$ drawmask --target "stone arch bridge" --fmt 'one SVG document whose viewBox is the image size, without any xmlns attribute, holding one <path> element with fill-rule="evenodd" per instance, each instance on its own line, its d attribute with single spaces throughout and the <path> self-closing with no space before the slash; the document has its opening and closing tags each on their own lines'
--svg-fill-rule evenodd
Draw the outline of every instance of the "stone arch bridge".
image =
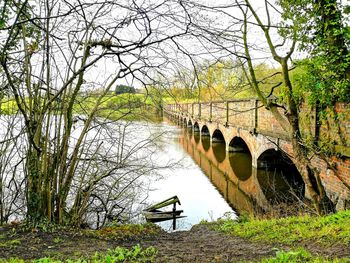
<svg viewBox="0 0 350 263">
<path fill-rule="evenodd" d="M 294 154 L 292 146 L 286 133 L 278 122 L 273 116 L 270 111 L 265 108 L 260 101 L 253 99 L 244 99 L 240 100 L 222 101 L 203 103 L 195 103 L 169 104 L 164 107 L 164 113 L 173 119 L 177 122 L 182 123 L 200 133 L 201 137 L 205 136 L 210 137 L 211 144 L 221 142 L 225 144 L 226 151 L 249 151 L 252 158 L 252 166 L 258 169 L 276 165 L 281 165 L 286 158 L 290 161 L 294 163 Z M 349 149 L 348 145 L 341 145 L 336 149 L 342 152 L 336 157 L 331 157 L 331 161 L 336 167 L 337 174 L 327 167 L 327 163 L 316 156 L 312 157 L 312 162 L 320 171 L 322 182 L 329 197 L 336 205 L 338 209 L 350 208 L 350 162 Z M 316 133 L 321 130 L 324 136 L 330 136 L 331 130 L 318 127 L 317 132 L 317 119 L 313 110 L 305 113 L 301 122 L 304 123 L 303 132 L 310 137 L 315 137 Z M 336 110 L 342 113 L 343 119 L 339 126 L 343 129 L 342 134 L 342 142 L 350 143 L 350 118 L 349 107 L 337 103 Z M 306 192 L 306 198 L 310 195 Z"/>
</svg>

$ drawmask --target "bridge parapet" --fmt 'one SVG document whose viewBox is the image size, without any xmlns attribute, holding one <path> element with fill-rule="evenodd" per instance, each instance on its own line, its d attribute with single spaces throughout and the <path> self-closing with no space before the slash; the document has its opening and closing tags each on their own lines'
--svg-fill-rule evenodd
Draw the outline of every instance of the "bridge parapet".
<svg viewBox="0 0 350 263">
<path fill-rule="evenodd" d="M 188 116 L 195 120 L 199 120 L 218 123 L 227 126 L 232 126 L 244 129 L 254 133 L 260 133 L 262 134 L 285 139 L 287 138 L 287 134 L 278 122 L 268 110 L 263 107 L 262 103 L 255 99 L 243 99 L 241 100 L 220 101 L 197 103 L 169 104 L 164 108 L 169 112 L 184 116 Z"/>
</svg>

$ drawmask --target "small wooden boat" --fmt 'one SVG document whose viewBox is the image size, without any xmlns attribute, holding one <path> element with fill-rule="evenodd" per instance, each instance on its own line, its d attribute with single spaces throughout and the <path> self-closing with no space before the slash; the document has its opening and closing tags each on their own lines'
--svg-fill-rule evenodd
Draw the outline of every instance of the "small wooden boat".
<svg viewBox="0 0 350 263">
<path fill-rule="evenodd" d="M 183 216 L 179 215 L 184 211 L 182 210 L 178 210 L 174 213 L 171 211 L 156 211 L 150 212 L 144 211 L 143 213 L 145 217 L 148 222 L 153 222 L 153 223 L 165 221 L 174 219 L 174 215 L 175 215 L 175 219 L 183 218 L 187 216 Z"/>
<path fill-rule="evenodd" d="M 182 211 L 184 210 L 176 210 L 176 206 L 177 202 L 180 206 L 181 204 L 179 199 L 177 196 L 173 196 L 161 202 L 151 206 L 143 210 L 143 213 L 146 219 L 146 221 L 155 223 L 169 220 L 173 220 L 173 228 L 175 231 L 176 225 L 176 219 L 183 218 L 187 216 L 181 216 Z M 165 207 L 170 205 L 173 205 L 173 209 L 170 211 L 162 211 L 158 209 Z"/>
</svg>

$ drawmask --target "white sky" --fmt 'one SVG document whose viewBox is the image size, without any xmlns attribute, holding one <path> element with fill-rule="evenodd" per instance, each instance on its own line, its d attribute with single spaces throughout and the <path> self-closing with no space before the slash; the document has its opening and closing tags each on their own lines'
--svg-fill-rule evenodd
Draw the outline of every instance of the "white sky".
<svg viewBox="0 0 350 263">
<path fill-rule="evenodd" d="M 134 23 L 129 18 L 132 16 L 142 16 L 142 14 L 132 11 L 128 9 L 128 0 L 122 0 L 115 3 L 125 7 L 115 6 L 111 9 L 106 8 L 103 11 L 104 15 L 97 19 L 95 23 L 103 24 L 103 27 L 108 28 L 108 32 L 115 34 L 121 43 L 131 43 L 138 39 L 145 33 L 141 23 L 147 20 Z M 187 55 L 178 50 L 173 41 L 168 41 L 161 44 L 152 46 L 152 48 L 132 51 L 133 55 L 121 56 L 128 65 L 137 60 L 140 55 L 144 60 L 142 63 L 149 65 L 161 65 L 158 70 L 165 72 L 165 74 L 172 74 L 180 67 L 191 67 L 191 62 Z M 165 5 L 161 7 L 155 7 L 147 11 L 153 28 L 150 41 L 184 30 L 183 22 L 187 19 L 185 11 L 174 1 L 165 1 Z M 77 39 L 71 38 L 72 34 L 68 35 L 67 30 L 82 30 L 85 26 L 83 22 L 78 23 L 79 17 L 75 15 L 69 19 L 59 19 L 52 25 L 53 33 L 62 38 L 62 40 L 53 39 L 51 43 L 54 47 L 52 61 L 55 60 L 58 65 L 62 64 L 60 71 L 56 73 L 56 79 L 54 85 L 59 85 L 59 79 L 67 74 L 68 69 L 63 55 L 67 56 L 67 59 L 71 58 L 72 54 L 67 45 L 69 39 L 75 47 Z M 186 37 L 180 38 L 175 38 L 180 48 L 192 54 L 198 54 L 192 58 L 197 62 L 206 59 L 210 60 L 214 57 L 234 58 L 233 56 L 229 56 L 223 52 L 217 52 L 215 46 L 206 42 L 201 42 L 197 39 Z M 99 61 L 95 66 L 90 68 L 85 79 L 87 83 L 85 86 L 89 86 L 97 88 L 106 84 L 106 80 L 113 76 L 118 69 L 117 57 L 109 57 Z M 251 27 L 249 38 L 250 43 L 254 44 L 260 51 L 256 50 L 252 53 L 254 57 L 261 58 L 261 62 L 266 62 L 273 63 L 270 54 L 261 51 L 266 49 L 266 44 L 262 33 L 260 29 Z M 196 15 L 207 16 L 206 22 L 208 27 L 214 24 L 209 21 L 211 20 L 224 26 L 233 25 L 233 20 L 227 20 L 230 18 L 221 14 L 218 15 L 208 11 L 201 11 Z M 263 0 L 252 0 L 250 1 L 262 18 L 266 20 L 266 18 Z M 42 67 L 43 54 L 39 52 L 36 57 L 38 63 L 34 63 L 33 72 L 40 74 Z M 117 82 L 132 85 L 138 88 L 142 85 L 140 82 L 130 77 L 125 80 L 120 80 Z M 84 15 L 91 18 L 96 12 L 96 8 L 84 7 Z M 220 5 L 226 3 L 234 3 L 234 1 L 225 0 L 215 1 L 203 0 L 210 4 Z M 241 12 L 236 8 L 231 8 L 226 11 L 231 15 L 238 17 L 242 16 Z M 36 4 L 38 14 L 44 16 L 46 11 L 42 8 L 40 11 L 40 0 L 30 1 Z M 142 0 L 137 3 L 145 5 L 139 11 L 146 7 L 148 3 L 159 3 L 162 1 Z M 138 74 L 138 78 L 143 78 L 142 74 L 146 73 L 153 74 L 154 69 L 146 68 Z M 6 39 L 6 31 L 0 31 L 0 39 Z M 273 23 L 278 21 L 278 17 L 275 12 L 272 16 Z M 123 19 L 125 24 L 118 29 L 115 29 Z M 349 4 L 350 0 L 342 0 L 343 4 Z M 61 1 L 61 13 L 64 12 L 64 6 Z M 235 29 L 239 28 L 236 24 L 230 28 Z M 297 58 L 304 55 L 296 53 Z M 58 2 L 53 1 L 58 9 Z M 197 12 L 194 10 L 187 10 L 190 12 Z M 94 4 L 97 1 L 89 1 Z M 286 51 L 282 48 L 281 53 Z M 287 50 L 290 43 L 287 43 Z M 83 12 L 79 12 L 80 17 Z M 96 35 L 96 39 L 101 36 Z M 109 35 L 105 35 L 106 40 Z M 116 43 L 116 39 L 111 40 Z M 74 0 L 70 3 L 76 3 Z M 31 41 L 30 37 L 27 41 Z M 78 50 L 75 54 L 79 54 Z"/>
</svg>

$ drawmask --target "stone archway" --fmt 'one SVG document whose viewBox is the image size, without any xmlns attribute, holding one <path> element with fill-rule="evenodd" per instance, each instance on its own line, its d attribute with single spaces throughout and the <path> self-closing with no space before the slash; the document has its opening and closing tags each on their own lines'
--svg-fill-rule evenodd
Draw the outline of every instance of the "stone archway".
<svg viewBox="0 0 350 263">
<path fill-rule="evenodd" d="M 224 136 L 222 132 L 218 129 L 217 129 L 213 132 L 211 140 L 212 142 L 212 149 L 215 157 L 218 162 L 220 163 L 224 161 L 226 157 L 226 144 Z"/>
<path fill-rule="evenodd" d="M 291 159 L 282 151 L 273 149 L 267 149 L 257 158 L 257 178 L 261 188 L 268 201 L 272 204 L 274 204 L 283 202 L 286 203 L 304 199 L 305 193 L 305 185 L 302 177 Z"/>
</svg>

